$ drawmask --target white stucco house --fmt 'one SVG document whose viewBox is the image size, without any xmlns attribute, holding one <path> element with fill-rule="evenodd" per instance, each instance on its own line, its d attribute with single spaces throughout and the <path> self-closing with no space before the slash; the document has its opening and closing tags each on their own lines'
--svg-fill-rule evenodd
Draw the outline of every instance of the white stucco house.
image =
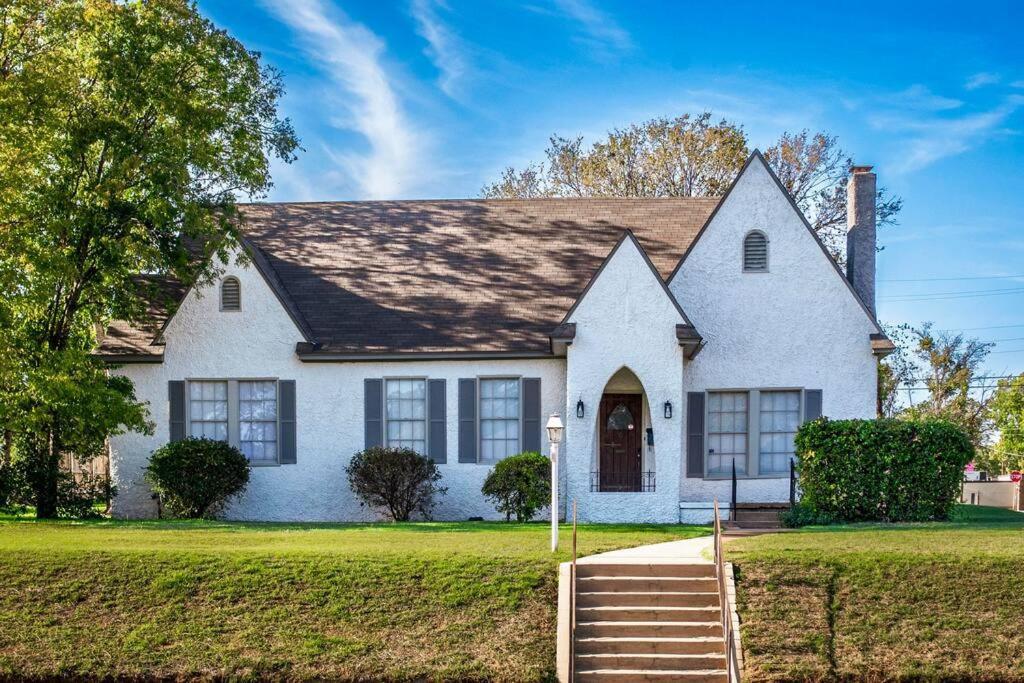
<svg viewBox="0 0 1024 683">
<path fill-rule="evenodd" d="M 551 413 L 561 413 L 565 426 L 560 469 L 563 500 L 577 500 L 580 520 L 673 522 L 706 519 L 711 500 L 728 501 L 735 463 L 738 502 L 787 502 L 794 431 L 802 421 L 824 414 L 839 419 L 875 415 L 877 358 L 892 349 L 874 316 L 875 178 L 869 167 L 856 167 L 849 183 L 848 273 L 836 265 L 760 154 L 755 152 L 722 198 L 477 200 L 255 204 L 242 206 L 244 247 L 252 258 L 226 264 L 216 285 L 175 291 L 175 307 L 155 306 L 148 322 L 111 324 L 99 349 L 114 371 L 130 377 L 157 426 L 152 436 L 129 433 L 110 440 L 116 516 L 152 517 L 158 509 L 142 477 L 150 452 L 169 440 L 203 435 L 236 443 L 253 463 L 249 488 L 227 511 L 228 518 L 255 520 L 361 520 L 374 518 L 348 488 L 344 468 L 354 452 L 377 443 L 411 447 L 437 461 L 448 490 L 434 512 L 437 519 L 497 518 L 479 490 L 493 462 L 525 450 L 549 451 L 543 426 Z"/>
</svg>

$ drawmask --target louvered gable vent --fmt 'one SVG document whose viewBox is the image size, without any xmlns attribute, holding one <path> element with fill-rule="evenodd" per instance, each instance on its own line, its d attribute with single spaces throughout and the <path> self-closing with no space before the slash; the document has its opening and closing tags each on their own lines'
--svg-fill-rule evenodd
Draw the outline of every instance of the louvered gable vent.
<svg viewBox="0 0 1024 683">
<path fill-rule="evenodd" d="M 763 272 L 768 270 L 768 258 L 767 254 L 768 242 L 766 235 L 759 231 L 753 231 L 748 233 L 744 240 L 743 269 L 746 272 Z"/>
<path fill-rule="evenodd" d="M 240 310 L 240 283 L 235 277 L 228 277 L 222 282 L 221 289 L 221 310 L 226 311 L 236 311 Z"/>
</svg>

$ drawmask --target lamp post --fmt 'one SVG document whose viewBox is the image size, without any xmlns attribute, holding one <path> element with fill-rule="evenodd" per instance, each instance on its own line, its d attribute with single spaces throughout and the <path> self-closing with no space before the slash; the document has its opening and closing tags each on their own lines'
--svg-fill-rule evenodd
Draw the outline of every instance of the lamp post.
<svg viewBox="0 0 1024 683">
<path fill-rule="evenodd" d="M 551 549 L 554 553 L 558 547 L 558 489 L 559 485 L 558 472 L 558 450 L 564 427 L 558 412 L 551 414 L 546 425 L 550 447 L 551 473 Z"/>
</svg>

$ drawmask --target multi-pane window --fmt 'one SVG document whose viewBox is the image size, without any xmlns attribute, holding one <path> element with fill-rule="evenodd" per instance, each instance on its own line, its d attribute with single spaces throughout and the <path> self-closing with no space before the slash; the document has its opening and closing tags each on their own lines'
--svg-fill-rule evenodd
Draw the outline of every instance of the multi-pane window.
<svg viewBox="0 0 1024 683">
<path fill-rule="evenodd" d="M 228 383 L 224 381 L 191 381 L 189 385 L 189 399 L 190 435 L 197 438 L 204 438 L 224 441 L 228 441 Z"/>
<path fill-rule="evenodd" d="M 409 448 L 421 454 L 426 454 L 426 381 L 422 379 L 387 379 L 386 384 L 386 423 L 387 443 L 388 447 Z"/>
<path fill-rule="evenodd" d="M 520 383 L 518 379 L 480 379 L 480 417 L 481 461 L 496 461 L 520 452 Z"/>
<path fill-rule="evenodd" d="M 734 461 L 737 474 L 745 473 L 748 448 L 748 394 L 744 392 L 713 392 L 708 394 L 708 445 L 707 468 L 708 474 L 731 474 Z"/>
<path fill-rule="evenodd" d="M 760 474 L 788 472 L 790 460 L 795 454 L 794 438 L 800 423 L 800 391 L 760 391 L 760 419 L 759 470 Z"/>
<path fill-rule="evenodd" d="M 277 385 L 275 381 L 259 380 L 261 381 L 238 381 L 239 447 L 243 454 L 252 462 L 277 462 Z"/>
</svg>

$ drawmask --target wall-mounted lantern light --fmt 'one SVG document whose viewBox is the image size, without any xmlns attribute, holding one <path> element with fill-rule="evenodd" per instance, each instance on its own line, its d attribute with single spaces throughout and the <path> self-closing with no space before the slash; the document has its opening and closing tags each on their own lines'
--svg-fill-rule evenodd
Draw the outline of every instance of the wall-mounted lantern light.
<svg viewBox="0 0 1024 683">
<path fill-rule="evenodd" d="M 670 401 L 666 401 L 664 404 L 664 416 L 667 420 L 672 418 L 673 407 Z"/>
<path fill-rule="evenodd" d="M 584 418 L 585 414 L 585 407 L 581 398 L 576 405 L 576 416 L 580 419 Z"/>
</svg>

